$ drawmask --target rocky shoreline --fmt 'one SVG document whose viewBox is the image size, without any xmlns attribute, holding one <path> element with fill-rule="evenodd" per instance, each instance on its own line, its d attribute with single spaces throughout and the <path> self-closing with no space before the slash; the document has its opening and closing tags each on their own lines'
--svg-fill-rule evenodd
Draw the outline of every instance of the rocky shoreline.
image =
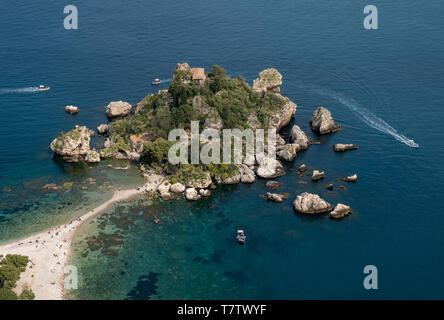
<svg viewBox="0 0 444 320">
<path fill-rule="evenodd" d="M 216 81 L 216 73 L 222 68 L 218 67 L 205 75 L 206 80 L 195 82 L 193 76 L 193 69 L 186 63 L 178 63 L 173 74 L 173 80 L 169 90 L 162 90 L 146 97 L 134 107 L 123 101 L 110 102 L 105 109 L 107 118 L 112 120 L 109 124 L 100 124 L 97 128 L 97 133 L 105 137 L 105 141 L 101 150 L 90 149 L 90 137 L 96 133 L 83 126 L 77 126 L 68 133 L 63 133 L 51 143 L 50 147 L 53 152 L 67 162 L 85 161 L 91 163 L 97 163 L 104 158 L 125 159 L 136 163 L 150 187 L 142 191 L 157 195 L 164 200 L 176 199 L 178 195 L 190 201 L 194 201 L 211 196 L 211 189 L 223 184 L 252 183 L 259 178 L 272 179 L 286 174 L 283 162 L 290 163 L 295 159 L 300 151 L 306 150 L 314 143 L 299 126 L 293 125 L 289 132 L 287 141 L 277 133 L 276 159 L 268 156 L 256 157 L 246 157 L 241 164 L 232 165 L 228 170 L 223 166 L 224 172 L 212 171 L 209 167 L 197 170 L 191 169 L 192 175 L 186 177 L 169 174 L 165 167 L 144 162 L 148 148 L 153 146 L 162 138 L 147 129 L 138 129 L 132 134 L 119 127 L 139 121 L 141 116 L 156 117 L 161 107 L 173 109 L 178 100 L 183 98 L 175 96 L 173 85 L 178 85 L 195 90 L 205 92 L 202 88 L 206 85 L 210 88 Z M 289 124 L 296 111 L 297 105 L 289 99 L 281 95 L 282 76 L 276 69 L 270 68 L 259 73 L 259 78 L 254 81 L 253 88 L 242 82 L 244 89 L 257 94 L 257 99 L 274 101 L 280 106 L 271 108 L 264 118 L 259 116 L 257 110 L 251 110 L 245 115 L 247 128 L 273 128 L 278 131 Z M 204 128 L 211 128 L 220 131 L 225 125 L 226 119 L 213 108 L 210 108 L 201 93 L 181 102 L 197 114 L 204 115 Z M 318 196 L 303 193 L 294 200 L 294 211 L 301 213 L 314 214 L 333 211 L 333 207 Z M 321 135 L 336 132 L 342 128 L 340 124 L 336 123 L 328 109 L 320 106 L 314 112 L 310 122 L 311 131 Z M 283 202 L 289 194 L 267 193 L 264 198 L 277 202 Z M 335 152 L 359 149 L 354 144 L 337 144 L 332 147 Z M 316 181 L 325 178 L 325 171 L 313 170 L 311 180 Z M 357 176 L 353 175 L 340 179 L 346 182 L 357 182 Z M 230 91 L 218 90 L 214 96 L 230 95 Z M 308 166 L 302 164 L 298 173 L 301 177 Z M 334 213 L 335 218 L 347 215 Z M 334 189 L 332 184 L 325 187 L 330 190 Z"/>
</svg>

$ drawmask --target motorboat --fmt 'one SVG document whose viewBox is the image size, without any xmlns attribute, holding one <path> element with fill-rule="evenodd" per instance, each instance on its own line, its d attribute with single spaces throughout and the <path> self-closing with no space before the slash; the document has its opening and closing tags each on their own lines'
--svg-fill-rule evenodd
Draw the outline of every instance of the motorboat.
<svg viewBox="0 0 444 320">
<path fill-rule="evenodd" d="M 237 230 L 237 237 L 236 237 L 239 244 L 243 245 L 244 244 L 245 244 L 246 239 L 246 235 L 245 235 L 243 230 Z"/>
<path fill-rule="evenodd" d="M 39 91 L 46 91 L 50 90 L 50 87 L 49 86 L 41 85 L 36 89 Z"/>
<path fill-rule="evenodd" d="M 153 80 L 151 84 L 154 85 L 159 85 L 161 83 L 160 79 L 157 78 Z"/>
</svg>

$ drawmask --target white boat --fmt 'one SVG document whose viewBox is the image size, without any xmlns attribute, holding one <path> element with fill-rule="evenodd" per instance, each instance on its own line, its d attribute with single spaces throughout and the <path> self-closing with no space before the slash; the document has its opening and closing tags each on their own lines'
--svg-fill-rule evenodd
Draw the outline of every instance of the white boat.
<svg viewBox="0 0 444 320">
<path fill-rule="evenodd" d="M 157 78 L 153 80 L 151 84 L 153 85 L 157 85 L 161 83 L 160 79 Z"/>
<path fill-rule="evenodd" d="M 237 230 L 237 237 L 236 237 L 239 244 L 243 245 L 244 244 L 246 240 L 246 236 L 243 230 Z"/>
<path fill-rule="evenodd" d="M 50 90 L 50 87 L 49 86 L 41 85 L 36 89 L 39 91 L 46 91 Z"/>
</svg>

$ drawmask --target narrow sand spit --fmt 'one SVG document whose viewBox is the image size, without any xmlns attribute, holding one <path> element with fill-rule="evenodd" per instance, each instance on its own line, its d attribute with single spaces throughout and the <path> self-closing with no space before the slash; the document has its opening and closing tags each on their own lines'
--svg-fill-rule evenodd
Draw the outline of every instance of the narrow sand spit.
<svg viewBox="0 0 444 320">
<path fill-rule="evenodd" d="M 69 259 L 72 243 L 73 236 L 80 225 L 90 218 L 102 212 L 115 202 L 125 200 L 142 193 L 146 190 L 152 190 L 153 185 L 148 184 L 136 189 L 123 190 L 115 191 L 111 199 L 105 202 L 76 219 L 64 225 L 58 226 L 23 239 L 7 244 L 0 246 L 0 255 L 13 254 L 21 254 L 29 257 L 30 261 L 26 271 L 22 273 L 16 289 L 19 294 L 23 288 L 31 288 L 35 294 L 37 300 L 59 300 L 63 299 L 64 276 L 64 269 Z"/>
</svg>

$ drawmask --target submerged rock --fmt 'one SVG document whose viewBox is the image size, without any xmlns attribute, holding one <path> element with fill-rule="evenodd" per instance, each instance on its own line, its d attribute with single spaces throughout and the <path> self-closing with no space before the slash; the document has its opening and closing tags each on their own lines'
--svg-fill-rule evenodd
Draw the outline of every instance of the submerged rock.
<svg viewBox="0 0 444 320">
<path fill-rule="evenodd" d="M 289 140 L 291 142 L 299 145 L 299 150 L 308 149 L 309 145 L 310 147 L 311 142 L 310 138 L 301 130 L 299 126 L 295 125 L 291 128 Z"/>
<path fill-rule="evenodd" d="M 321 134 L 323 134 L 335 132 L 341 129 L 340 125 L 334 121 L 330 112 L 327 108 L 321 107 L 315 110 L 311 119 L 310 120 L 311 129 Z"/>
<path fill-rule="evenodd" d="M 265 185 L 268 189 L 272 190 L 276 190 L 277 189 L 283 184 L 277 181 L 268 181 Z"/>
<path fill-rule="evenodd" d="M 333 184 L 329 184 L 325 185 L 325 188 L 329 190 L 333 190 L 333 186 L 334 188 Z"/>
<path fill-rule="evenodd" d="M 330 211 L 332 208 L 331 204 L 322 199 L 319 195 L 305 192 L 296 197 L 293 203 L 294 208 L 298 213 L 313 214 L 322 213 Z"/>
<path fill-rule="evenodd" d="M 335 219 L 339 219 L 344 217 L 350 214 L 351 213 L 351 209 L 349 206 L 339 203 L 338 203 L 334 209 L 334 210 L 330 212 L 330 217 Z"/>
<path fill-rule="evenodd" d="M 333 150 L 336 152 L 343 152 L 349 150 L 355 150 L 359 147 L 352 144 L 336 144 L 333 146 Z"/>
<path fill-rule="evenodd" d="M 319 170 L 314 170 L 312 175 L 311 180 L 314 181 L 325 178 L 325 173 L 323 172 L 317 171 Z"/>
<path fill-rule="evenodd" d="M 114 101 L 109 103 L 106 107 L 106 115 L 111 118 L 112 117 L 122 117 L 128 115 L 131 111 L 132 107 L 129 103 L 121 101 Z"/>
<path fill-rule="evenodd" d="M 282 202 L 286 199 L 288 198 L 289 194 L 287 193 L 271 193 L 267 192 L 264 196 L 265 199 L 276 202 Z"/>
</svg>

